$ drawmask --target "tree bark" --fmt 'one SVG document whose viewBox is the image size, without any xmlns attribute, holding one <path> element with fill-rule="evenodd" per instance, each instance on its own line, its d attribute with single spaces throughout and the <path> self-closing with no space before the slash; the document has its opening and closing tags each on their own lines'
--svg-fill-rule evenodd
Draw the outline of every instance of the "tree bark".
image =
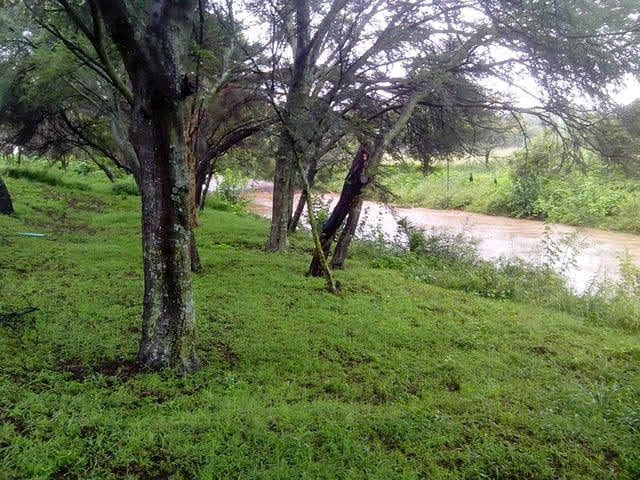
<svg viewBox="0 0 640 480">
<path fill-rule="evenodd" d="M 305 204 L 307 200 L 307 192 L 303 190 L 298 201 L 298 203 L 289 223 L 288 229 L 288 233 L 291 234 L 295 233 L 299 225 L 300 219 L 305 207 Z M 307 181 L 310 188 L 313 187 L 316 174 L 318 170 L 317 163 L 315 159 L 311 159 L 312 163 L 309 167 L 307 175 Z"/>
<path fill-rule="evenodd" d="M 143 249 L 145 280 L 142 336 L 138 356 L 140 362 L 151 369 L 176 368 L 184 372 L 194 370 L 198 365 L 195 349 L 195 312 L 191 278 L 191 258 L 190 251 L 192 235 L 190 226 L 189 189 L 189 177 L 186 159 L 183 124 L 179 103 L 164 99 L 145 105 L 135 105 L 132 139 L 142 168 L 141 182 Z M 144 94 L 135 98 L 145 98 Z"/>
<path fill-rule="evenodd" d="M 11 197 L 7 187 L 2 178 L 0 176 L 0 214 L 9 215 L 14 214 L 14 209 Z"/>
<path fill-rule="evenodd" d="M 351 242 L 356 232 L 360 219 L 363 200 L 359 198 L 354 205 L 348 216 L 344 227 L 336 243 L 336 245 L 332 259 L 331 267 L 335 269 L 343 269 L 344 265 Z"/>
<path fill-rule="evenodd" d="M 285 251 L 288 247 L 288 230 L 289 224 L 292 214 L 294 194 L 294 170 L 295 165 L 292 156 L 292 150 L 295 146 L 288 132 L 281 132 L 280 144 L 276 161 L 273 188 L 273 199 L 271 224 L 269 238 L 266 245 L 266 250 L 272 252 L 280 252 Z"/>
<path fill-rule="evenodd" d="M 428 176 L 431 172 L 431 157 L 427 157 L 422 160 L 422 173 L 424 176 Z"/>
<path fill-rule="evenodd" d="M 191 233 L 190 236 L 190 247 L 191 271 L 195 273 L 200 272 L 202 267 L 197 245 L 195 239 L 195 234 L 193 230 L 200 225 L 197 206 L 197 189 L 198 181 L 196 168 L 197 148 L 197 122 L 195 121 L 193 111 L 188 118 L 186 144 L 187 142 L 186 151 L 187 165 L 189 181 L 189 220 Z"/>
<path fill-rule="evenodd" d="M 359 201 L 363 190 L 370 183 L 370 178 L 365 175 L 369 160 L 369 152 L 363 145 L 355 156 L 350 169 L 345 179 L 340 197 L 331 214 L 324 224 L 320 237 L 320 241 L 325 257 L 329 254 L 333 240 L 336 234 L 355 205 Z M 309 275 L 314 276 L 323 276 L 323 271 L 319 256 L 314 254 L 309 269 Z"/>
</svg>

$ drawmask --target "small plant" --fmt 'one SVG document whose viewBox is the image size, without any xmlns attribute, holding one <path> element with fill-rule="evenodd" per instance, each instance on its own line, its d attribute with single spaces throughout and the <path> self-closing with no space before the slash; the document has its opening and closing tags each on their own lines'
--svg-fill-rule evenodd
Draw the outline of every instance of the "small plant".
<svg viewBox="0 0 640 480">
<path fill-rule="evenodd" d="M 319 227 L 321 228 L 329 217 L 331 210 L 331 206 L 332 202 L 331 197 L 327 197 L 320 195 L 316 195 L 318 196 L 313 196 L 312 208 L 315 215 L 316 221 Z"/>
<path fill-rule="evenodd" d="M 237 203 L 241 203 L 245 200 L 242 195 L 246 188 L 247 182 L 247 178 L 239 171 L 227 168 L 222 172 L 222 180 L 219 182 L 215 191 L 215 195 L 229 203 L 233 204 Z"/>
<path fill-rule="evenodd" d="M 570 269 L 577 267 L 577 258 L 580 251 L 586 246 L 586 242 L 580 238 L 580 234 L 577 230 L 563 235 L 558 238 L 554 237 L 550 224 L 545 224 L 542 241 L 543 255 L 541 264 L 543 268 L 555 271 L 563 277 L 565 277 Z"/>
</svg>

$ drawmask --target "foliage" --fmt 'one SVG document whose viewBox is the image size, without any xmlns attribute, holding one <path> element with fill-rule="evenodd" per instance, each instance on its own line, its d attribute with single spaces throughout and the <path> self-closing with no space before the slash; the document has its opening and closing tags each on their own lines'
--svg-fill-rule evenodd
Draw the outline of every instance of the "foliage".
<svg viewBox="0 0 640 480">
<path fill-rule="evenodd" d="M 207 195 L 206 206 L 216 210 L 240 213 L 244 213 L 247 211 L 248 201 L 245 194 L 247 189 L 248 178 L 240 171 L 230 168 L 225 168 L 220 176 L 214 191 Z"/>
<path fill-rule="evenodd" d="M 116 194 L 136 196 L 140 195 L 139 189 L 132 177 L 128 177 L 128 178 L 114 182 L 111 186 L 111 191 Z"/>
<path fill-rule="evenodd" d="M 243 200 L 242 193 L 247 189 L 247 178 L 239 171 L 227 168 L 222 172 L 221 178 L 216 187 L 214 195 L 231 204 L 235 203 L 239 203 Z"/>
</svg>

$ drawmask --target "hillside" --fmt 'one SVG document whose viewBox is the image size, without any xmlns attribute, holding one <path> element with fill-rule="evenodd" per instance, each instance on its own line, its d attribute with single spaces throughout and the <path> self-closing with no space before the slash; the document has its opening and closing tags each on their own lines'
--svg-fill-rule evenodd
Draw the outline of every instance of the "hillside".
<svg viewBox="0 0 640 480">
<path fill-rule="evenodd" d="M 189 377 L 143 372 L 130 362 L 136 352 L 140 326 L 142 286 L 139 198 L 96 188 L 86 190 L 5 177 L 17 212 L 15 217 L 0 216 L 0 334 L 0 478 L 157 478 L 307 478 L 554 479 L 558 478 L 629 479 L 640 477 L 640 336 L 637 330 L 603 325 L 553 309 L 436 287 L 409 278 L 397 269 L 377 268 L 362 255 L 336 276 L 344 288 L 338 297 L 324 291 L 322 280 L 303 276 L 309 260 L 309 243 L 303 236 L 296 238 L 290 255 L 267 254 L 262 250 L 268 223 L 253 216 L 206 209 L 197 236 L 205 272 L 194 276 L 202 369 Z M 39 310 L 16 318 L 5 315 L 31 306 Z M 45 233 L 43 238 L 19 236 L 18 232 Z"/>
</svg>

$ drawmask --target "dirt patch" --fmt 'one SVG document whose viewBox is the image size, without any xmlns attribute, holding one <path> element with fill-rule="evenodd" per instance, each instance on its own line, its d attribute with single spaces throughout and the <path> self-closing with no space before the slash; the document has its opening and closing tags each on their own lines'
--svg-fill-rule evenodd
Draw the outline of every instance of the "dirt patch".
<svg viewBox="0 0 640 480">
<path fill-rule="evenodd" d="M 23 419 L 10 417 L 6 416 L 0 416 L 0 424 L 4 424 L 11 425 L 17 434 L 21 436 L 26 436 L 28 432 L 29 427 L 27 423 Z"/>
<path fill-rule="evenodd" d="M 102 212 L 106 210 L 106 203 L 97 197 L 91 195 L 78 193 L 70 194 L 50 189 L 45 189 L 42 194 L 44 198 L 66 202 L 67 207 L 77 210 L 81 210 L 93 212 Z"/>
<path fill-rule="evenodd" d="M 71 374 L 72 379 L 79 382 L 84 382 L 87 378 L 97 374 L 112 378 L 116 378 L 122 381 L 126 381 L 138 375 L 149 371 L 139 363 L 129 360 L 119 359 L 103 361 L 95 365 L 87 365 L 76 359 L 67 359 L 60 363 L 60 371 L 67 372 Z"/>
<path fill-rule="evenodd" d="M 446 387 L 449 392 L 459 392 L 461 388 L 459 383 L 456 381 L 450 381 L 445 384 Z"/>
<path fill-rule="evenodd" d="M 149 399 L 154 402 L 158 404 L 164 403 L 166 401 L 167 397 L 166 393 L 157 391 L 149 390 L 144 390 L 138 393 L 139 398 Z"/>
<path fill-rule="evenodd" d="M 80 233 L 94 234 L 98 232 L 98 229 L 90 227 L 88 223 L 75 219 L 68 218 L 66 210 L 62 212 L 54 208 L 34 206 L 33 210 L 41 214 L 40 218 L 32 218 L 24 221 L 30 226 L 49 230 L 59 234 Z"/>
<path fill-rule="evenodd" d="M 222 356 L 222 357 L 225 362 L 229 367 L 234 368 L 238 365 L 240 360 L 238 356 L 228 344 L 223 342 L 219 342 L 214 345 L 218 351 Z"/>
<path fill-rule="evenodd" d="M 535 346 L 531 348 L 532 352 L 537 355 L 544 356 L 548 355 L 552 353 L 547 347 L 543 346 Z"/>
</svg>

